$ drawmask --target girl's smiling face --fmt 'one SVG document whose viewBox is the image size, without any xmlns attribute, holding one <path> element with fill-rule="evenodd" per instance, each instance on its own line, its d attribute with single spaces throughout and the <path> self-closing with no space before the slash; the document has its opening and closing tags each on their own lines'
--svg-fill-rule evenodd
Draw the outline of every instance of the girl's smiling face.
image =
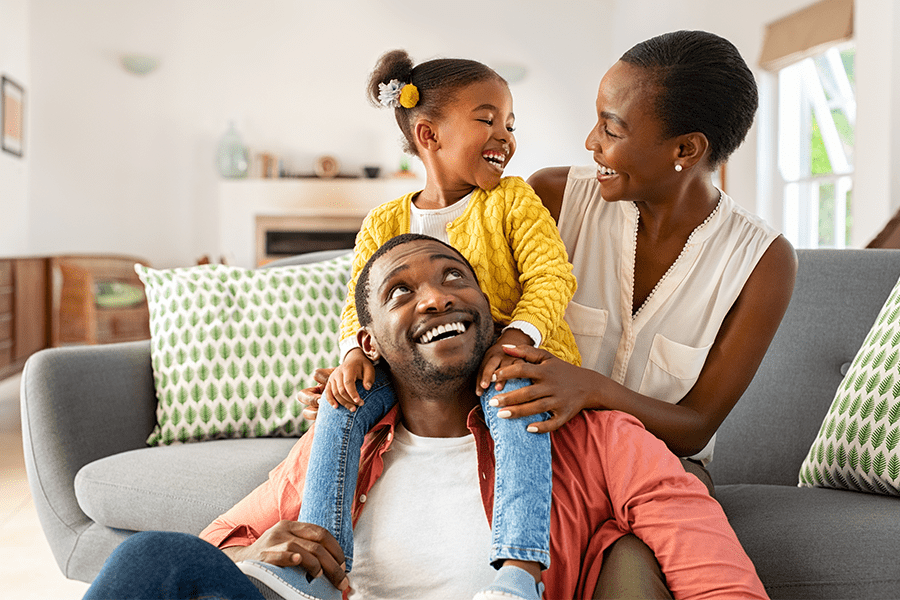
<svg viewBox="0 0 900 600">
<path fill-rule="evenodd" d="M 513 132 L 515 119 L 512 108 L 512 96 L 505 82 L 497 78 L 474 83 L 460 89 L 435 124 L 440 145 L 435 157 L 445 177 L 448 187 L 477 187 L 488 190 L 498 186 L 504 170 L 516 150 L 516 140 Z"/>
<path fill-rule="evenodd" d="M 669 187 L 671 179 L 677 174 L 674 168 L 678 153 L 677 140 L 663 138 L 661 122 L 655 111 L 656 86 L 644 69 L 620 61 L 613 65 L 601 81 L 596 104 L 598 121 L 588 136 L 585 145 L 592 153 L 598 167 L 597 178 L 601 185 L 602 196 L 606 201 L 627 200 L 639 200 Z"/>
</svg>

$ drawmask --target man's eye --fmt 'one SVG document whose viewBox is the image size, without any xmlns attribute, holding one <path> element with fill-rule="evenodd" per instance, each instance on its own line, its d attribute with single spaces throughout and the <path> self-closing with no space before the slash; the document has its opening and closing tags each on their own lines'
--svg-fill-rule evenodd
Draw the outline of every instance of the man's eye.
<svg viewBox="0 0 900 600">
<path fill-rule="evenodd" d="M 621 136 L 616 135 L 611 132 L 607 126 L 604 126 L 604 133 L 610 137 L 617 138 Z"/>
<path fill-rule="evenodd" d="M 405 286 L 401 285 L 391 288 L 389 295 L 389 299 L 393 300 L 403 295 L 410 293 L 411 290 Z"/>
</svg>

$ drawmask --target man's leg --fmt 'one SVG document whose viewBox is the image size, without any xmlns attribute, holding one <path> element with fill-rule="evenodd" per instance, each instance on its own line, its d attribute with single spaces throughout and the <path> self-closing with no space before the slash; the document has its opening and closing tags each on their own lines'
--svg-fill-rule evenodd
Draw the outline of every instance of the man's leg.
<svg viewBox="0 0 900 600">
<path fill-rule="evenodd" d="M 171 532 L 142 532 L 132 535 L 120 544 L 107 560 L 84 597 L 84 600 L 147 600 L 154 599 L 183 600 L 204 598 L 264 600 L 262 596 L 250 581 L 223 552 L 196 536 Z"/>
</svg>

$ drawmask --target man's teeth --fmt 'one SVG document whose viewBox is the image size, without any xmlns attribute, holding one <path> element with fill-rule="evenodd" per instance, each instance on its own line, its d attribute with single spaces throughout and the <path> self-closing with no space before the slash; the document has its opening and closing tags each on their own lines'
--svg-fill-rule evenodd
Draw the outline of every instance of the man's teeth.
<svg viewBox="0 0 900 600">
<path fill-rule="evenodd" d="M 618 173 L 617 172 L 602 165 L 598 165 L 598 172 L 602 175 L 615 175 Z"/>
<path fill-rule="evenodd" d="M 455 335 L 464 333 L 466 328 L 461 321 L 444 325 L 440 325 L 424 333 L 419 339 L 419 343 L 426 344 L 438 337 L 448 333 Z"/>
</svg>

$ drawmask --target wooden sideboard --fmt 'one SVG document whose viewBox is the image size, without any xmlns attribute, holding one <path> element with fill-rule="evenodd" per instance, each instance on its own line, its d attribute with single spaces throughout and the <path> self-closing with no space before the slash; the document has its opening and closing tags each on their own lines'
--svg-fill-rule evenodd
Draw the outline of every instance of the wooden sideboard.
<svg viewBox="0 0 900 600">
<path fill-rule="evenodd" d="M 75 344 L 96 344 L 149 339 L 149 312 L 142 285 L 134 270 L 134 263 L 148 264 L 139 258 L 113 255 L 74 255 L 64 256 L 13 258 L 0 258 L 0 379 L 19 372 L 29 356 L 43 348 Z"/>
<path fill-rule="evenodd" d="M 48 275 L 48 259 L 38 257 L 28 258 L 0 259 L 0 379 L 20 371 L 29 355 L 49 345 L 49 324 L 50 318 L 47 292 L 49 288 Z"/>
</svg>

